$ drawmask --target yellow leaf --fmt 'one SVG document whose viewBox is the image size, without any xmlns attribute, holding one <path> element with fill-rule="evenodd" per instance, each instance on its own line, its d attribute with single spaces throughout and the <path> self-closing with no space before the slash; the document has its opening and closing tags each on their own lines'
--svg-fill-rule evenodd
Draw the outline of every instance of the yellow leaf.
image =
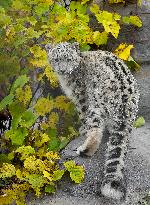
<svg viewBox="0 0 150 205">
<path fill-rule="evenodd" d="M 142 22 L 140 18 L 137 16 L 130 16 L 130 23 L 131 23 L 139 27 L 143 26 L 142 25 Z"/>
<path fill-rule="evenodd" d="M 70 107 L 70 102 L 67 97 L 63 96 L 58 96 L 57 98 L 56 96 L 55 103 L 55 107 L 58 109 L 63 110 L 67 112 L 69 107 Z"/>
<path fill-rule="evenodd" d="M 108 22 L 105 21 L 103 25 L 105 29 L 105 31 L 109 33 L 109 32 L 113 34 L 112 35 L 116 38 L 117 38 L 119 33 L 120 27 L 120 26 L 116 21 Z"/>
<path fill-rule="evenodd" d="M 39 46 L 36 45 L 30 48 L 30 52 L 35 56 L 33 57 L 43 57 L 47 58 L 47 55 L 45 50 L 44 50 Z"/>
<path fill-rule="evenodd" d="M 10 39 L 11 38 L 15 36 L 15 30 L 13 26 L 9 26 L 6 31 L 6 37 Z"/>
<path fill-rule="evenodd" d="M 53 87 L 57 87 L 59 83 L 58 84 L 58 79 L 56 74 L 53 70 L 50 65 L 48 67 L 47 65 L 44 72 L 44 76 L 45 74 L 46 76 L 50 82 L 52 86 Z"/>
<path fill-rule="evenodd" d="M 81 4 L 84 4 L 88 2 L 89 1 L 91 0 L 82 0 Z"/>
<path fill-rule="evenodd" d="M 128 60 L 128 59 L 130 55 L 130 51 L 133 47 L 133 45 L 129 45 L 125 44 L 121 43 L 123 44 L 120 44 L 118 48 L 114 51 L 114 55 L 115 54 L 120 58 L 124 60 Z"/>
<path fill-rule="evenodd" d="M 57 152 L 50 151 L 46 153 L 46 154 L 47 159 L 51 160 L 49 159 L 53 160 L 57 160 L 61 158 L 60 157 Z"/>
<path fill-rule="evenodd" d="M 96 17 L 99 23 L 103 23 L 102 24 L 104 28 L 107 33 L 111 33 L 115 38 L 117 38 L 119 33 L 120 27 L 120 26 L 117 22 L 116 20 L 119 20 L 121 18 L 120 15 L 115 13 L 116 14 L 113 14 L 107 11 L 103 11 L 101 12 L 97 14 L 96 13 Z"/>
<path fill-rule="evenodd" d="M 35 108 L 35 109 L 38 114 L 39 115 L 43 116 L 47 113 L 48 113 L 52 110 L 54 105 L 53 100 L 50 100 L 46 98 L 43 97 L 39 99 L 36 104 L 34 108 Z"/>
<path fill-rule="evenodd" d="M 100 45 L 108 43 L 107 42 L 108 37 L 108 33 L 106 32 L 105 31 L 100 33 L 99 31 L 95 31 L 94 33 L 93 31 L 93 40 L 95 44 L 99 46 Z"/>
<path fill-rule="evenodd" d="M 95 14 L 98 14 L 100 11 L 99 6 L 96 4 L 92 4 L 91 8 L 90 6 L 90 11 Z"/>
<path fill-rule="evenodd" d="M 43 67 L 47 65 L 47 60 L 43 59 L 32 59 L 34 60 L 30 60 L 30 62 L 33 66 L 38 67 Z"/>
<path fill-rule="evenodd" d="M 41 134 L 40 139 L 36 141 L 35 142 L 35 146 L 40 147 L 45 143 L 49 141 L 50 141 L 50 139 L 48 135 L 44 133 L 45 134 Z"/>
<path fill-rule="evenodd" d="M 51 182 L 53 180 L 51 176 L 48 172 L 44 170 L 43 173 L 44 177 L 50 180 Z"/>
<path fill-rule="evenodd" d="M 115 13 L 113 15 L 114 20 L 116 20 L 116 21 L 121 19 L 121 16 L 119 14 Z"/>
<path fill-rule="evenodd" d="M 11 164 L 5 163 L 3 163 L 2 167 L 0 169 L 0 178 L 5 178 L 14 176 L 16 172 L 15 166 Z"/>
<path fill-rule="evenodd" d="M 30 48 L 30 52 L 33 54 L 34 58 L 33 60 L 33 57 L 30 61 L 30 63 L 34 66 L 39 67 L 43 67 L 48 65 L 47 55 L 46 51 L 39 46 L 36 45 Z"/>
<path fill-rule="evenodd" d="M 54 112 L 50 112 L 52 113 L 49 115 L 48 123 L 49 127 L 53 129 L 54 128 L 55 129 L 59 120 L 59 116 L 58 113 Z"/>
<path fill-rule="evenodd" d="M 125 3 L 125 1 L 123 0 L 109 0 L 109 3 L 112 4 L 121 3 Z"/>
<path fill-rule="evenodd" d="M 30 101 L 30 100 L 32 97 L 32 93 L 31 89 L 29 85 L 26 85 L 23 89 L 21 88 L 17 88 L 16 91 L 16 96 L 17 100 L 21 102 L 25 105 L 27 105 Z"/>
</svg>

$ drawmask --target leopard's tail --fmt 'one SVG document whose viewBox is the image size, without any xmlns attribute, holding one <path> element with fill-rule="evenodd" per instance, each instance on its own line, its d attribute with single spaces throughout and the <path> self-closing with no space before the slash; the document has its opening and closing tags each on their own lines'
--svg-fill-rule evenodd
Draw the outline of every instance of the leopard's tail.
<svg viewBox="0 0 150 205">
<path fill-rule="evenodd" d="M 109 198 L 112 198 L 116 200 L 121 200 L 125 198 L 126 192 L 126 186 L 124 176 L 124 159 L 127 149 L 127 143 L 129 132 L 132 130 L 127 128 L 126 128 L 121 131 L 111 131 L 109 141 L 107 145 L 107 150 L 105 163 L 104 170 L 104 178 L 101 187 L 101 191 L 103 195 Z"/>
</svg>

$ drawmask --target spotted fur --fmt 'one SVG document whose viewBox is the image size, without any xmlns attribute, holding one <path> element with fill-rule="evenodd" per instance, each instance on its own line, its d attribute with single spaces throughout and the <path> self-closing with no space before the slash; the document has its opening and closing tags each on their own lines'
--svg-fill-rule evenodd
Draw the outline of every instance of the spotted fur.
<svg viewBox="0 0 150 205">
<path fill-rule="evenodd" d="M 69 10 L 69 7 L 72 0 L 61 0 L 62 5 L 68 10 Z"/>
<path fill-rule="evenodd" d="M 62 88 L 66 94 L 75 104 L 78 110 L 82 123 L 79 131 L 81 135 L 86 135 L 87 137 L 86 141 L 77 150 L 77 154 L 85 154 L 89 156 L 93 155 L 99 147 L 103 134 L 103 129 L 107 126 L 110 136 L 107 144 L 106 157 L 104 169 L 104 177 L 101 188 L 101 192 L 105 196 L 119 200 L 125 197 L 126 186 L 124 180 L 124 176 L 123 172 L 124 168 L 124 159 L 127 149 L 128 134 L 131 132 L 132 124 L 135 119 L 138 108 L 139 93 L 136 81 L 130 71 L 122 60 L 118 58 L 113 54 L 109 52 L 100 50 L 94 51 L 80 52 L 78 43 L 61 43 L 53 47 L 51 45 L 47 45 L 48 58 L 55 71 L 57 72 Z"/>
</svg>

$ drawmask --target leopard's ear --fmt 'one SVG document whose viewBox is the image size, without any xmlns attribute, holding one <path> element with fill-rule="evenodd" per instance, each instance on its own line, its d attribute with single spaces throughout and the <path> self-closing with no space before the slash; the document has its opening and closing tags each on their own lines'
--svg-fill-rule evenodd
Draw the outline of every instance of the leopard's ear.
<svg viewBox="0 0 150 205">
<path fill-rule="evenodd" d="M 52 44 L 49 44 L 45 45 L 45 48 L 48 54 L 52 49 L 53 48 Z"/>
<path fill-rule="evenodd" d="M 71 44 L 71 47 L 77 51 L 81 50 L 80 49 L 79 43 L 77 42 L 75 42 Z"/>
</svg>

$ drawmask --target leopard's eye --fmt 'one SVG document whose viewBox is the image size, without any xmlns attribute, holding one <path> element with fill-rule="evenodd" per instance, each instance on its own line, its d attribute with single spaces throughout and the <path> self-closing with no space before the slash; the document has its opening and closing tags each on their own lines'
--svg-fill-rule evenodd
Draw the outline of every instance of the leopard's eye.
<svg viewBox="0 0 150 205">
<path fill-rule="evenodd" d="M 59 60 L 57 59 L 55 59 L 55 62 L 59 62 Z"/>
</svg>

